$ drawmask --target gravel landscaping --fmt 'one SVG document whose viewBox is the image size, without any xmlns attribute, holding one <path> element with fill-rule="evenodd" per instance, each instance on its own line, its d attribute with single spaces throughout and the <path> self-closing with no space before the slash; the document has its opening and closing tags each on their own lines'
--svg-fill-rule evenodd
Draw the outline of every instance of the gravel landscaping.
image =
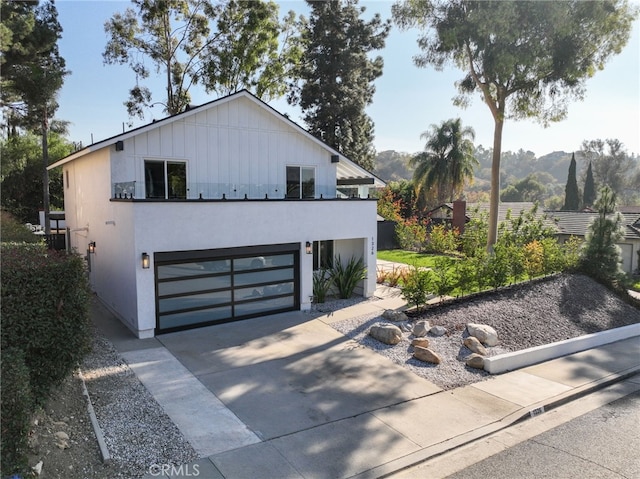
<svg viewBox="0 0 640 479">
<path fill-rule="evenodd" d="M 96 335 L 93 352 L 86 358 L 81 369 L 111 456 L 110 464 L 102 464 L 94 433 L 91 428 L 80 378 L 76 375 L 66 381 L 43 409 L 33 427 L 30 465 L 42 462 L 41 478 L 136 478 L 152 471 L 153 465 L 186 463 L 198 457 L 194 450 L 109 342 Z M 418 320 L 425 319 L 432 325 L 441 325 L 447 328 L 447 334 L 439 338 L 428 336 L 432 347 L 444 360 L 438 367 L 411 359 L 410 332 L 405 330 L 403 341 L 395 346 L 388 346 L 371 339 L 367 334 L 370 326 L 383 321 L 379 315 L 355 318 L 333 324 L 336 329 L 359 343 L 385 356 L 445 389 L 449 389 L 488 378 L 485 372 L 468 368 L 459 360 L 471 352 L 461 345 L 467 322 L 483 323 L 495 327 L 500 337 L 500 345 L 489 349 L 490 355 L 527 348 L 612 328 L 640 322 L 640 309 L 624 302 L 604 287 L 584 276 L 562 275 L 543 281 L 522 285 L 432 308 L 420 316 L 413 317 L 404 325 L 407 329 Z M 314 306 L 316 311 L 331 312 L 358 302 L 379 300 L 355 298 L 350 300 L 330 302 Z M 61 448 L 56 434 L 63 431 L 69 439 Z"/>
<path fill-rule="evenodd" d="M 467 323 L 487 324 L 497 331 L 500 341 L 498 346 L 487 348 L 489 357 L 640 322 L 640 310 L 619 298 L 602 285 L 583 275 L 559 275 L 553 277 L 517 285 L 494 292 L 485 293 L 439 306 L 435 305 L 420 315 L 413 315 L 406 324 L 391 323 L 400 326 L 404 332 L 402 341 L 394 346 L 384 344 L 367 335 L 372 325 L 390 323 L 377 315 L 353 318 L 332 324 L 334 328 L 363 345 L 385 356 L 446 390 L 487 379 L 491 376 L 484 371 L 467 367 L 462 360 L 472 352 L 461 343 L 468 335 L 465 328 Z M 442 358 L 442 364 L 435 365 L 413 359 L 413 348 L 410 344 L 413 337 L 410 332 L 414 323 L 420 320 L 428 320 L 431 326 L 442 325 L 448 330 L 445 336 L 438 337 L 428 334 L 429 347 Z"/>
</svg>

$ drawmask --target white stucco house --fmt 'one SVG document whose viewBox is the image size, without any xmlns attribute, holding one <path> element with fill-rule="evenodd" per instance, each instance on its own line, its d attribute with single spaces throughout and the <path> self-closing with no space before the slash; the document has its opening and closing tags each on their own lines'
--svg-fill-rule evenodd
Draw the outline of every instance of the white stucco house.
<svg viewBox="0 0 640 479">
<path fill-rule="evenodd" d="M 375 292 L 377 230 L 376 200 L 369 198 L 369 188 L 384 187 L 384 183 L 248 92 L 242 91 L 93 144 L 53 164 L 50 168 L 62 167 L 68 246 L 88 256 L 91 285 L 98 298 L 141 339 L 155 334 L 311 307 L 313 292 L 313 271 L 337 256 L 363 258 L 368 274 L 357 292 L 367 297 Z"/>
</svg>

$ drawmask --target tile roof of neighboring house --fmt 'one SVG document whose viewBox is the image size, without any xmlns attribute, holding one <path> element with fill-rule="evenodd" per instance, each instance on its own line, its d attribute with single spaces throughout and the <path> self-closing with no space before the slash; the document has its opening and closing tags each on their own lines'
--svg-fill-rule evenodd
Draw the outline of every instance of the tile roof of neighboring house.
<svg viewBox="0 0 640 479">
<path fill-rule="evenodd" d="M 557 219 L 557 226 L 559 234 L 579 236 L 585 236 L 589 226 L 594 219 L 598 217 L 598 212 L 566 211 L 549 211 L 548 214 Z M 621 213 L 624 219 L 625 231 L 625 239 L 640 239 L 640 213 Z"/>
<path fill-rule="evenodd" d="M 507 214 L 510 210 L 512 218 L 516 218 L 523 212 L 525 213 L 530 211 L 535 207 L 535 202 L 500 202 L 498 210 L 498 223 L 505 221 L 507 217 Z M 453 203 L 445 203 L 429 211 L 428 216 L 438 219 L 451 220 L 453 213 Z M 470 219 L 477 214 L 489 213 L 490 208 L 488 203 L 467 203 L 466 208 L 466 218 Z M 557 230 L 556 223 L 542 208 L 538 207 L 535 215 L 538 219 L 542 219 L 546 225 Z"/>
</svg>

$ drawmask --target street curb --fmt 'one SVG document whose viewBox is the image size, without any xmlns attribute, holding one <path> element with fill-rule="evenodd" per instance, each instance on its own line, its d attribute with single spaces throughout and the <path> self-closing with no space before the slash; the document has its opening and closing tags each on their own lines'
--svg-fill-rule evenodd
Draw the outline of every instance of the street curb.
<svg viewBox="0 0 640 479">
<path fill-rule="evenodd" d="M 446 440 L 440 443 L 429 446 L 402 457 L 352 476 L 349 479 L 375 479 L 388 477 L 402 470 L 415 466 L 428 460 L 473 442 L 532 417 L 560 406 L 618 382 L 622 381 L 640 373 L 640 364 L 631 368 L 618 372 L 609 375 L 553 397 L 522 408 L 494 422 Z"/>
<path fill-rule="evenodd" d="M 99 446 L 101 458 L 103 463 L 107 464 L 112 460 L 105 441 L 103 432 L 98 422 L 91 400 L 82 372 L 78 369 L 78 374 L 81 380 L 83 392 L 87 399 L 87 408 L 91 423 Z"/>
</svg>

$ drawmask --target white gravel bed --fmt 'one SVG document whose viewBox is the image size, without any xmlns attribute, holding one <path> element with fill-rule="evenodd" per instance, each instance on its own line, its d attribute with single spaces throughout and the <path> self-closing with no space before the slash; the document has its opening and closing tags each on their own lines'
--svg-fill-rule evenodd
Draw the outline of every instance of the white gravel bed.
<svg viewBox="0 0 640 479">
<path fill-rule="evenodd" d="M 94 409 L 112 460 L 124 471 L 120 477 L 133 478 L 141 477 L 149 472 L 151 466 L 169 464 L 180 465 L 195 460 L 198 456 L 193 448 L 157 402 L 128 366 L 109 341 L 101 337 L 96 337 L 92 353 L 85 359 L 81 368 Z"/>
<path fill-rule="evenodd" d="M 624 301 L 600 284 L 583 275 L 559 275 L 543 280 L 524 284 L 430 308 L 421 315 L 412 317 L 406 324 L 394 323 L 404 330 L 403 340 L 394 347 L 384 344 L 367 335 L 370 327 L 379 323 L 389 323 L 381 317 L 370 315 L 346 320 L 332 324 L 334 328 L 349 337 L 446 390 L 462 386 L 490 378 L 487 372 L 467 367 L 462 360 L 472 352 L 462 345 L 462 340 L 468 335 L 465 328 L 467 323 L 480 323 L 492 326 L 499 333 L 500 345 L 487 349 L 489 357 L 640 322 L 640 310 Z M 447 329 L 447 334 L 441 337 L 427 336 L 430 343 L 429 348 L 438 353 L 442 359 L 442 364 L 432 365 L 413 359 L 413 348 L 409 345 L 413 337 L 410 332 L 414 323 L 419 320 L 428 320 L 431 326 L 440 325 Z"/>
</svg>

